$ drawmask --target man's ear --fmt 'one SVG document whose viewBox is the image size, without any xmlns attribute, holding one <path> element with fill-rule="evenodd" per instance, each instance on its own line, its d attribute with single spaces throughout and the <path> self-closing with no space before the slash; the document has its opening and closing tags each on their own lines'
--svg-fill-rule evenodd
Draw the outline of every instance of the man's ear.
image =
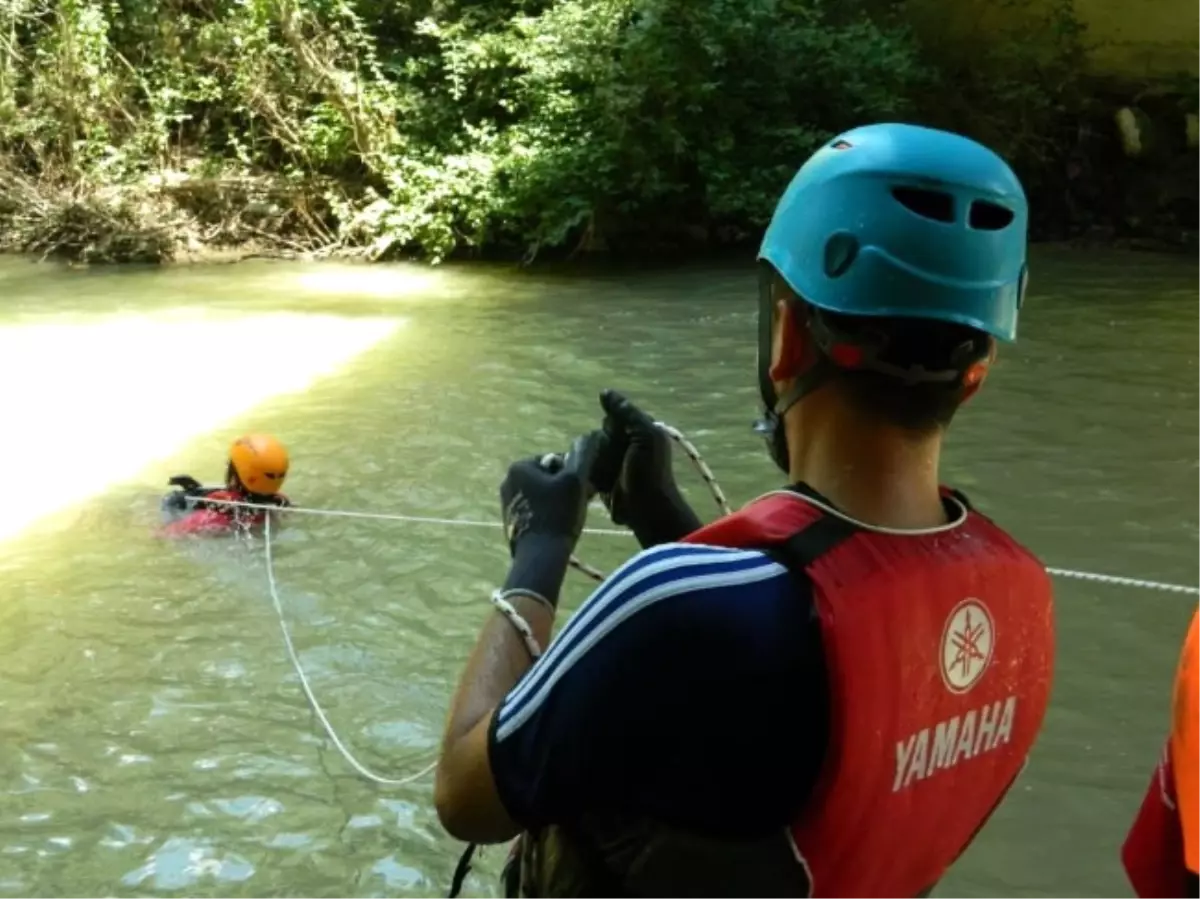
<svg viewBox="0 0 1200 899">
<path fill-rule="evenodd" d="M 800 305 L 793 301 L 781 298 L 775 301 L 775 321 L 772 340 L 772 358 L 769 373 L 771 380 L 777 384 L 792 380 L 802 374 L 809 364 L 810 344 L 806 314 Z"/>
<path fill-rule="evenodd" d="M 989 337 L 989 348 L 987 356 L 983 359 L 969 366 L 963 376 L 963 382 L 964 394 L 961 402 L 965 403 L 977 393 L 984 383 L 997 356 L 998 345 L 995 339 Z"/>
</svg>

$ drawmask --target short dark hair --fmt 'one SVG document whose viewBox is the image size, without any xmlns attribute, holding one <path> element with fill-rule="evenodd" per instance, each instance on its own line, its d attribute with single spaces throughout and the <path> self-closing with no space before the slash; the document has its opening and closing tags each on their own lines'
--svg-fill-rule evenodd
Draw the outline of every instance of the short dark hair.
<svg viewBox="0 0 1200 899">
<path fill-rule="evenodd" d="M 992 350 L 992 339 L 985 332 L 960 324 L 916 318 L 853 316 L 810 308 L 810 314 L 830 331 L 855 344 L 881 346 L 878 360 L 904 370 L 920 367 L 927 371 L 965 371 L 970 366 L 987 358 Z M 968 394 L 961 378 L 942 382 L 919 381 L 914 383 L 899 376 L 867 368 L 851 369 L 831 365 L 828 383 L 838 389 L 864 414 L 900 429 L 925 434 L 947 426 Z"/>
</svg>

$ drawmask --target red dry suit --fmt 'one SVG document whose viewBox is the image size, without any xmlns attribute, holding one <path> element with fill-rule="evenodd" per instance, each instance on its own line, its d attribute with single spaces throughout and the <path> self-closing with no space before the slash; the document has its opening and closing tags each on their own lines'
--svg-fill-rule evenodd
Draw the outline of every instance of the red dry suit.
<svg viewBox="0 0 1200 899">
<path fill-rule="evenodd" d="M 810 800 L 790 829 L 798 860 L 806 867 L 814 896 L 914 896 L 936 883 L 972 840 L 1018 776 L 1038 734 L 1049 699 L 1054 651 L 1052 588 L 1045 566 L 992 522 L 964 505 L 965 522 L 925 534 L 898 534 L 863 528 L 795 492 L 776 492 L 689 536 L 686 542 L 742 548 L 775 546 L 791 570 L 803 569 L 812 583 L 831 689 L 831 728 L 823 774 Z"/>
<path fill-rule="evenodd" d="M 272 507 L 281 508 L 290 505 L 290 501 L 282 493 L 267 497 L 255 497 L 240 491 L 225 489 L 218 489 L 196 496 L 190 496 L 198 507 L 162 527 L 159 535 L 170 537 L 191 536 L 219 536 L 239 531 L 252 531 L 262 527 L 268 510 Z M 261 509 L 216 504 L 206 505 L 205 500 L 222 500 L 236 502 L 252 502 L 265 507 Z"/>
</svg>

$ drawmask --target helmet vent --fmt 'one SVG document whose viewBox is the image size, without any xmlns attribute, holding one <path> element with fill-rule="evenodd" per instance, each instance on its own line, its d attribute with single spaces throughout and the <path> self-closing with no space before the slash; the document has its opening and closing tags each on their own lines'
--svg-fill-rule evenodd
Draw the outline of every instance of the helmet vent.
<svg viewBox="0 0 1200 899">
<path fill-rule="evenodd" d="M 859 247 L 858 240 L 851 234 L 844 232 L 838 232 L 830 237 L 825 245 L 824 252 L 823 265 L 826 276 L 832 280 L 842 276 L 848 271 L 858 255 Z"/>
<path fill-rule="evenodd" d="M 918 188 L 904 187 L 896 187 L 891 190 L 894 198 L 913 213 L 921 217 L 945 223 L 952 223 L 954 219 L 954 201 L 951 195 L 944 192 Z"/>
<path fill-rule="evenodd" d="M 969 212 L 968 224 L 970 228 L 978 230 L 996 231 L 1004 229 L 1013 222 L 1015 216 L 1011 209 L 989 202 L 978 200 L 971 204 Z"/>
</svg>

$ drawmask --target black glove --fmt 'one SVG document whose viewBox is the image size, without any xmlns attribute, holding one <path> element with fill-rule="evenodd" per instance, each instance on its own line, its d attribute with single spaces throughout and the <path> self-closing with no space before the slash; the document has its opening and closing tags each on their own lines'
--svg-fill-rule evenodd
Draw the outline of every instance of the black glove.
<svg viewBox="0 0 1200 899">
<path fill-rule="evenodd" d="M 594 467 L 593 485 L 609 510 L 613 523 L 630 526 L 643 548 L 678 540 L 700 527 L 701 522 L 680 493 L 674 479 L 670 438 L 655 425 L 653 418 L 616 391 L 604 390 L 599 397 L 605 414 L 603 429 L 608 439 Z"/>
<path fill-rule="evenodd" d="M 571 450 L 565 457 L 551 456 L 525 459 L 512 464 L 499 490 L 503 523 L 513 561 L 504 589 L 526 590 L 540 596 L 556 607 L 560 590 L 570 556 L 582 532 L 591 495 L 590 472 L 603 443 L 603 433 L 596 431 L 575 440 Z"/>
<path fill-rule="evenodd" d="M 188 474 L 171 477 L 168 483 L 171 487 L 181 488 L 166 494 L 161 503 L 161 507 L 164 512 L 177 513 L 188 511 L 190 507 L 188 500 L 198 491 L 202 489 L 202 485 Z"/>
</svg>

